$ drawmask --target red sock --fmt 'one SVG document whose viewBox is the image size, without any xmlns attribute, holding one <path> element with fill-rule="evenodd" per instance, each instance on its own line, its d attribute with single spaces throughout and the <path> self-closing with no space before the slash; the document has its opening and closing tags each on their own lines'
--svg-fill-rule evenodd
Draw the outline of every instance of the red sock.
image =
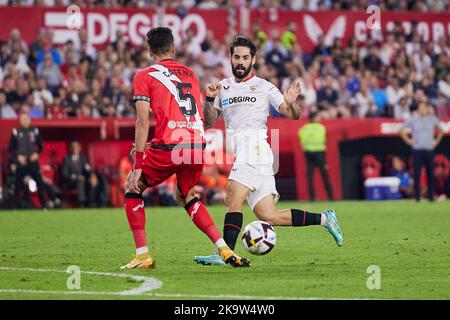
<svg viewBox="0 0 450 320">
<path fill-rule="evenodd" d="M 147 247 L 147 242 L 145 230 L 145 225 L 146 219 L 145 214 L 144 203 L 143 199 L 141 195 L 130 193 L 125 194 L 125 209 L 129 225 L 133 235 L 135 243 L 136 249 L 138 248 Z"/>
<path fill-rule="evenodd" d="M 223 237 L 211 217 L 209 213 L 201 201 L 197 197 L 184 206 L 187 212 L 196 226 L 208 236 L 213 243 L 217 243 L 216 242 Z"/>
</svg>

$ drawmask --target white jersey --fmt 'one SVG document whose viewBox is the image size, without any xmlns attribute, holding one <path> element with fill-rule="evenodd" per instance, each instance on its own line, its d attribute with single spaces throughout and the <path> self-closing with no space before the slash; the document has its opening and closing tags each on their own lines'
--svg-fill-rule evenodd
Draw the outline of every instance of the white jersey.
<svg viewBox="0 0 450 320">
<path fill-rule="evenodd" d="M 237 83 L 233 77 L 220 81 L 221 87 L 220 94 L 215 98 L 214 107 L 220 110 L 224 119 L 227 136 L 227 141 L 230 142 L 236 157 L 235 163 L 244 163 L 259 169 L 261 174 L 273 175 L 273 155 L 267 140 L 267 120 L 271 105 L 278 111 L 280 106 L 285 100 L 280 90 L 271 83 L 259 77 L 253 76 L 248 80 L 243 82 Z"/>
</svg>

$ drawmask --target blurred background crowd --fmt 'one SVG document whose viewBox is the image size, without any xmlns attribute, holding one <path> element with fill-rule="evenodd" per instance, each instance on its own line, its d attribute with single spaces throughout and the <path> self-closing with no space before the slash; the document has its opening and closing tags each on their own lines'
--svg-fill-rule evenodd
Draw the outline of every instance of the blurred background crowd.
<svg viewBox="0 0 450 320">
<path fill-rule="evenodd" d="M 33 6 L 66 6 L 74 4 L 84 8 L 102 7 L 115 8 L 157 8 L 163 5 L 181 10 L 192 9 L 216 9 L 229 6 L 238 7 L 247 7 L 252 9 L 267 8 L 274 8 L 294 10 L 307 10 L 311 11 L 330 10 L 354 10 L 365 11 L 369 5 L 378 5 L 382 10 L 386 10 L 426 12 L 442 12 L 450 9 L 448 1 L 442 0 L 344 0 L 340 1 L 324 0 L 169 0 L 165 1 L 161 0 L 76 0 L 72 1 L 66 0 L 0 0 L 0 5 Z"/>
<path fill-rule="evenodd" d="M 450 39 L 442 37 L 436 41 L 424 42 L 417 29 L 417 25 L 413 20 L 411 33 L 407 35 L 399 22 L 391 32 L 384 35 L 383 43 L 370 39 L 362 44 L 352 37 L 346 44 L 337 38 L 331 46 L 326 46 L 323 37 L 313 51 L 305 52 L 296 37 L 297 22 L 288 22 L 284 29 L 273 29 L 267 34 L 257 20 L 251 27 L 250 36 L 255 40 L 259 49 L 255 70 L 257 75 L 270 81 L 283 91 L 293 79 L 299 79 L 302 85 L 303 95 L 300 102 L 306 107 L 305 117 L 312 112 L 320 112 L 322 119 L 384 117 L 407 119 L 416 108 L 418 100 L 427 100 L 433 105 L 437 116 L 447 118 L 450 114 Z M 87 42 L 86 30 L 79 30 L 79 42 L 68 41 L 62 45 L 55 45 L 52 29 L 39 29 L 35 41 L 29 45 L 23 40 L 19 30 L 11 29 L 8 39 L 0 39 L 0 118 L 16 118 L 21 111 L 26 111 L 34 118 L 73 118 L 134 117 L 135 112 L 131 102 L 133 76 L 138 69 L 149 66 L 151 61 L 145 46 L 133 47 L 119 30 L 115 41 L 98 51 Z M 211 80 L 232 76 L 228 58 L 229 44 L 237 34 L 233 31 L 229 31 L 223 42 L 219 42 L 210 31 L 202 43 L 191 41 L 195 31 L 187 30 L 178 46 L 177 59 L 195 70 L 203 86 Z M 368 4 L 375 3 L 391 10 L 449 10 L 446 1 L 406 1 L 340 1 L 338 5 L 345 9 L 361 8 Z M 334 1 L 233 1 L 229 3 L 252 6 L 276 6 L 289 8 L 318 10 L 334 8 Z M 81 6 L 155 6 L 159 1 L 74 1 Z M 165 5 L 186 8 L 214 8 L 228 5 L 228 1 L 168 1 Z M 14 5 L 67 5 L 66 1 L 2 1 Z M 272 116 L 282 117 L 273 109 Z"/>
<path fill-rule="evenodd" d="M 417 22 L 411 21 L 411 32 L 407 33 L 399 21 L 390 32 L 383 30 L 383 42 L 374 38 L 362 43 L 353 38 L 346 41 L 335 39 L 332 45 L 327 45 L 322 35 L 313 50 L 304 50 L 296 35 L 298 27 L 297 22 L 288 21 L 284 27 L 264 31 L 262 21 L 255 20 L 251 25 L 248 36 L 254 40 L 259 50 L 254 68 L 256 75 L 268 80 L 284 91 L 293 80 L 301 82 L 302 92 L 298 102 L 304 107 L 303 119 L 317 115 L 319 120 L 354 118 L 388 118 L 407 120 L 414 114 L 420 101 L 427 101 L 437 118 L 450 118 L 450 39 L 443 36 L 435 41 L 425 41 L 419 32 Z M 117 31 L 116 39 L 101 49 L 95 48 L 89 43 L 87 30 L 78 30 L 78 41 L 69 40 L 63 44 L 56 44 L 54 30 L 45 28 L 38 29 L 33 43 L 27 43 L 18 29 L 12 28 L 8 36 L 0 40 L 0 119 L 17 119 L 28 114 L 31 119 L 68 119 L 135 118 L 135 109 L 131 100 L 133 93 L 132 83 L 135 72 L 152 64 L 145 42 L 142 46 L 134 46 L 121 31 Z M 124 154 L 114 174 L 97 171 L 91 167 L 78 142 L 73 142 L 61 168 L 39 169 L 19 169 L 31 164 L 9 163 L 9 184 L 12 197 L 26 190 L 43 190 L 40 196 L 41 207 L 58 207 L 71 198 L 74 206 L 106 206 L 112 195 L 122 196 L 122 190 L 108 190 L 108 185 L 122 185 L 132 165 L 128 156 Z M 449 2 L 433 0 L 421 1 L 400 0 L 390 1 L 349 0 L 345 1 L 315 0 L 252 0 L 212 1 L 204 0 L 157 1 L 147 0 L 126 1 L 116 0 L 93 1 L 43 0 L 0 0 L 0 6 L 42 6 L 49 7 L 75 4 L 83 8 L 173 8 L 181 17 L 191 9 L 212 9 L 246 7 L 250 9 L 329 10 L 365 11 L 370 4 L 377 4 L 383 11 L 450 12 Z M 194 42 L 195 30 L 186 30 L 177 46 L 177 60 L 193 69 L 200 80 L 202 89 L 211 81 L 232 76 L 229 58 L 229 45 L 238 33 L 230 28 L 223 41 L 219 41 L 210 29 L 202 43 Z M 205 171 L 198 192 L 209 203 L 220 203 L 223 199 L 229 167 L 211 164 Z M 403 181 L 403 196 L 412 196 L 412 186 L 406 159 L 388 158 L 383 167 L 370 158 L 363 178 L 385 175 L 399 176 Z M 173 193 L 176 183 L 173 177 L 157 188 L 147 193 L 146 201 L 163 205 L 174 205 Z M 442 189 L 444 193 L 448 184 L 449 164 L 447 159 Z M 31 202 L 16 197 L 12 206 L 19 207 Z M 272 108 L 271 117 L 283 117 Z M 9 152 L 15 153 L 11 137 Z"/>
</svg>

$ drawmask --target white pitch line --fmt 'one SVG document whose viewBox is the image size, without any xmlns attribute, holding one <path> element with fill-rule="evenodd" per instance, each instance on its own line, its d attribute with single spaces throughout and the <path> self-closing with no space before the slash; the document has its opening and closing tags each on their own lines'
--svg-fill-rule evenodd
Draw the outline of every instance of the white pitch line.
<svg viewBox="0 0 450 320">
<path fill-rule="evenodd" d="M 369 300 L 369 298 L 335 298 L 313 297 L 298 297 L 276 296 L 256 296 L 234 295 L 209 295 L 181 293 L 180 294 L 160 293 L 153 293 L 148 291 L 150 291 L 162 288 L 162 282 L 152 277 L 139 276 L 127 274 L 121 274 L 87 271 L 80 271 L 80 273 L 95 275 L 130 278 L 135 280 L 144 282 L 140 287 L 126 291 L 117 292 L 81 291 L 77 290 L 65 291 L 39 290 L 17 289 L 0 289 L 0 293 L 20 293 L 43 294 L 81 295 L 106 295 L 129 296 L 139 296 L 169 298 L 186 298 L 209 299 L 217 299 L 264 300 Z M 49 269 L 18 268 L 8 267 L 0 267 L 0 270 L 22 271 L 37 272 L 51 272 L 66 273 L 66 271 Z"/>
<path fill-rule="evenodd" d="M 121 274 L 101 272 L 85 271 L 80 271 L 80 273 L 94 275 L 116 277 L 129 278 L 136 281 L 143 282 L 139 287 L 129 290 L 118 292 L 110 292 L 109 294 L 123 295 L 138 295 L 154 290 L 158 289 L 162 287 L 162 282 L 152 277 L 140 276 L 128 274 Z M 0 267 L 0 270 L 24 271 L 33 272 L 52 272 L 67 273 L 67 271 L 48 269 L 19 268 L 7 267 Z M 82 294 L 88 294 L 89 291 L 61 291 L 61 293 L 65 292 Z M 108 293 L 100 292 L 102 293 L 91 293 L 94 294 L 108 294 Z"/>
</svg>

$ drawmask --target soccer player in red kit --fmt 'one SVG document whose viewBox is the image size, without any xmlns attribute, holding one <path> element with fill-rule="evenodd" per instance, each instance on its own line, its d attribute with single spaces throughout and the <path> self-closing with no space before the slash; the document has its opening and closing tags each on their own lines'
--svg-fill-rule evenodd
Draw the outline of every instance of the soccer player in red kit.
<svg viewBox="0 0 450 320">
<path fill-rule="evenodd" d="M 177 178 L 176 199 L 183 206 L 194 223 L 215 245 L 223 260 L 228 264 L 235 267 L 249 267 L 249 261 L 236 255 L 226 244 L 219 231 L 202 202 L 195 196 L 194 188 L 200 178 L 203 168 L 203 150 L 205 145 L 202 107 L 200 103 L 200 94 L 199 81 L 192 70 L 174 61 L 175 47 L 171 29 L 164 27 L 156 27 L 147 32 L 147 41 L 150 53 L 154 61 L 153 65 L 136 73 L 133 81 L 134 91 L 133 99 L 136 103 L 137 117 L 135 129 L 135 159 L 133 168 L 127 178 L 125 189 L 125 208 L 128 221 L 134 238 L 137 256 L 122 269 L 140 268 L 145 269 L 152 268 L 155 262 L 148 252 L 145 228 L 145 213 L 142 192 L 148 187 L 154 187 L 174 174 Z M 146 149 L 149 127 L 149 117 L 150 107 L 156 118 L 155 137 L 150 141 L 150 146 Z"/>
</svg>

